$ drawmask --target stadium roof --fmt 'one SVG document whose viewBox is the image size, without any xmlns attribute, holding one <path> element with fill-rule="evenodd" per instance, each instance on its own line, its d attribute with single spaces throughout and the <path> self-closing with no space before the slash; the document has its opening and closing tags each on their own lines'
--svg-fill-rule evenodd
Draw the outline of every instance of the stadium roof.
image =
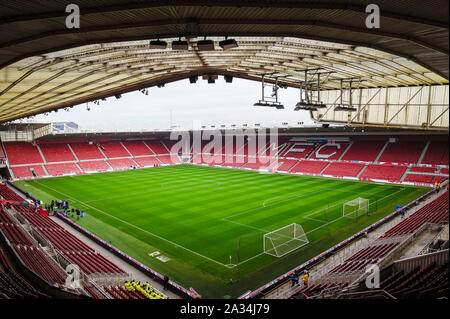
<svg viewBox="0 0 450 319">
<path fill-rule="evenodd" d="M 263 73 L 268 81 L 278 80 L 280 84 L 297 87 L 305 79 L 304 70 L 317 70 L 322 73 L 322 89 L 338 89 L 340 79 L 357 79 L 354 87 L 366 88 L 448 84 L 449 71 L 448 12 L 449 2 L 445 0 L 412 0 L 376 1 L 381 9 L 381 29 L 369 29 L 365 26 L 367 1 L 322 1 L 254 0 L 162 1 L 85 0 L 77 1 L 81 11 L 81 29 L 69 29 L 65 27 L 66 6 L 73 1 L 47 1 L 11 0 L 0 3 L 0 122 L 42 113 L 198 75 L 213 74 L 228 75 L 246 79 L 261 80 Z M 226 37 L 237 39 L 239 47 L 224 51 L 217 43 Z M 199 51 L 197 43 L 205 38 L 215 40 L 215 51 Z M 189 50 L 172 50 L 170 43 L 180 37 L 189 41 Z M 169 44 L 167 49 L 149 49 L 150 39 L 163 39 Z M 317 89 L 314 83 L 310 83 L 312 89 Z"/>
</svg>

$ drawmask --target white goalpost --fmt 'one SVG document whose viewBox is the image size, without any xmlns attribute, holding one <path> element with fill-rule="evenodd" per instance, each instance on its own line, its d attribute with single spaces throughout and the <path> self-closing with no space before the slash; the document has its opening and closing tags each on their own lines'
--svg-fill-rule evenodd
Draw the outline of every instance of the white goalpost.
<svg viewBox="0 0 450 319">
<path fill-rule="evenodd" d="M 343 216 L 349 218 L 356 218 L 363 215 L 367 215 L 369 211 L 369 201 L 370 200 L 359 197 L 355 199 L 344 203 L 343 206 Z"/>
<path fill-rule="evenodd" d="M 301 225 L 294 223 L 284 227 L 271 232 L 264 235 L 264 253 L 276 257 L 282 257 L 291 252 L 309 243 L 309 241 Z"/>
</svg>

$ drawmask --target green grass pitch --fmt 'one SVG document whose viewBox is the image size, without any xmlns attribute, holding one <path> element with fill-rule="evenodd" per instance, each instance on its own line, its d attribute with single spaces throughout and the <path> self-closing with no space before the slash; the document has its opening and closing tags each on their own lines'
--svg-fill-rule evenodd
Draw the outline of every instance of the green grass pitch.
<svg viewBox="0 0 450 319">
<path fill-rule="evenodd" d="M 86 218 L 74 219 L 77 223 L 141 262 L 188 288 L 193 287 L 206 298 L 236 297 L 248 290 L 254 289 L 313 257 L 395 210 L 395 205 L 403 205 L 427 192 L 427 188 L 361 182 L 284 174 L 264 174 L 254 171 L 186 165 L 128 171 L 16 182 L 18 186 L 28 191 L 39 199 L 49 202 L 53 199 L 67 199 L 73 207 L 85 210 Z M 310 243 L 281 258 L 270 256 L 263 253 L 263 234 L 293 223 L 301 224 Z M 370 214 L 355 219 L 343 217 L 343 203 L 361 196 L 370 200 Z M 164 262 L 149 255 L 157 251 L 171 260 Z"/>
</svg>

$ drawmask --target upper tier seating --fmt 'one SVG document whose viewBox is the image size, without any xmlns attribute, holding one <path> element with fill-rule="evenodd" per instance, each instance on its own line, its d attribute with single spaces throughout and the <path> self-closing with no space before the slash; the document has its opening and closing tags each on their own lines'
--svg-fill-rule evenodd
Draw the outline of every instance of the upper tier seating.
<svg viewBox="0 0 450 319">
<path fill-rule="evenodd" d="M 342 159 L 346 161 L 357 161 L 370 162 L 374 162 L 381 151 L 386 142 L 387 141 L 355 141 L 350 148 L 346 153 Z"/>
<path fill-rule="evenodd" d="M 109 158 L 115 158 L 130 157 L 130 155 L 127 151 L 121 144 L 121 143 L 117 141 L 115 142 L 110 142 L 100 143 L 100 145 L 105 155 Z"/>
<path fill-rule="evenodd" d="M 298 173 L 302 173 L 319 174 L 329 163 L 330 162 L 322 161 L 316 161 L 302 160 L 289 172 L 295 173 L 300 172 Z"/>
<path fill-rule="evenodd" d="M 42 167 L 42 165 L 30 165 L 32 166 L 28 166 L 12 167 L 12 169 L 13 173 L 16 178 L 28 178 L 33 177 L 31 170 L 32 169 L 34 170 L 38 177 L 42 177 L 47 175 Z"/>
<path fill-rule="evenodd" d="M 145 141 L 145 142 L 155 154 L 159 155 L 160 154 L 170 154 L 170 153 L 163 144 L 159 141 Z"/>
<path fill-rule="evenodd" d="M 105 158 L 99 149 L 95 144 L 81 143 L 70 143 L 70 145 L 77 156 L 79 160 L 101 159 Z"/>
<path fill-rule="evenodd" d="M 84 172 L 102 172 L 107 171 L 111 169 L 107 162 L 103 160 L 99 160 L 101 161 L 90 161 L 80 162 L 78 163 L 81 168 Z"/>
<path fill-rule="evenodd" d="M 423 159 L 422 160 L 421 164 L 447 165 L 449 165 L 448 157 L 449 155 L 448 142 L 442 141 L 444 142 L 438 141 L 432 141 Z"/>
<path fill-rule="evenodd" d="M 360 176 L 360 178 L 366 178 L 386 180 L 393 181 L 398 181 L 401 179 L 407 168 L 406 166 L 384 165 L 374 164 L 367 166 Z"/>
<path fill-rule="evenodd" d="M 349 146 L 349 143 L 338 143 L 334 144 L 327 144 L 323 146 L 320 146 L 313 154 L 310 158 L 312 159 L 333 160 L 338 160 L 346 150 Z"/>
<path fill-rule="evenodd" d="M 348 177 L 356 177 L 358 174 L 363 169 L 365 165 L 363 164 L 343 163 L 333 162 L 335 163 L 331 163 L 329 167 L 322 173 L 325 175 L 329 175 L 341 177 L 345 176 Z"/>
<path fill-rule="evenodd" d="M 379 162 L 383 163 L 410 163 L 415 164 L 418 162 L 426 144 L 426 142 L 416 141 L 401 141 L 394 143 L 390 143 L 384 151 L 379 160 Z"/>
<path fill-rule="evenodd" d="M 33 164 L 38 164 L 44 162 L 37 148 L 30 143 L 24 142 L 5 142 L 4 145 L 10 165 Z"/>
<path fill-rule="evenodd" d="M 262 145 L 259 145 L 256 140 L 256 142 L 255 145 L 252 145 L 247 142 L 244 147 L 240 150 L 239 149 L 239 153 L 240 155 L 251 156 L 255 156 L 260 154 L 261 152 L 262 154 L 267 150 L 267 146 L 266 144 Z M 266 155 L 270 155 L 270 152 L 266 152 L 269 154 Z"/>
<path fill-rule="evenodd" d="M 148 148 L 142 141 L 127 141 L 122 143 L 124 144 L 124 145 L 133 156 L 148 156 L 155 155 L 153 151 Z"/>
<path fill-rule="evenodd" d="M 304 159 L 308 157 L 314 150 L 316 146 L 314 145 L 316 144 L 297 142 L 299 143 L 290 143 L 289 148 L 285 151 L 283 151 L 283 153 L 282 157 L 291 158 Z"/>
<path fill-rule="evenodd" d="M 448 191 L 441 194 L 438 198 L 424 206 L 406 219 L 401 222 L 386 232 L 381 238 L 393 237 L 411 234 L 418 229 L 425 223 L 434 223 L 438 224 L 443 223 L 449 223 L 449 195 Z"/>
<path fill-rule="evenodd" d="M 289 150 L 288 149 L 295 143 L 286 143 L 286 147 L 285 144 L 281 144 L 277 145 L 273 143 L 272 144 L 268 143 L 268 144 L 258 150 L 258 155 L 263 156 L 276 156 L 285 157 L 281 155 Z"/>
<path fill-rule="evenodd" d="M 432 173 L 430 174 L 436 173 L 437 169 L 434 167 L 411 167 L 409 170 L 409 172 L 429 173 Z"/>
<path fill-rule="evenodd" d="M 80 174 L 81 172 L 80 170 L 75 163 L 67 163 L 63 164 L 50 164 L 44 165 L 51 176 L 60 176 L 72 174 Z"/>
<path fill-rule="evenodd" d="M 158 153 L 161 154 L 170 154 L 169 150 L 170 151 L 171 151 L 173 146 L 178 143 L 179 143 L 179 141 L 165 140 L 161 140 L 160 139 L 159 144 L 161 144 L 163 148 L 163 153 Z M 186 151 L 190 153 L 190 149 Z M 178 153 L 178 150 L 177 151 Z"/>
<path fill-rule="evenodd" d="M 39 148 L 40 148 L 47 162 L 51 163 L 54 162 L 77 161 L 73 154 L 66 143 L 59 143 L 57 144 L 39 144 Z"/>
</svg>

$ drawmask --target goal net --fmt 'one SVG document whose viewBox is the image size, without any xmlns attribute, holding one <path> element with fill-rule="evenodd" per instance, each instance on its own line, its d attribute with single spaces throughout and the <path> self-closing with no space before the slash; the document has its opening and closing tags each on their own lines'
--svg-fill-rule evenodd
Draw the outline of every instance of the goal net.
<svg viewBox="0 0 450 319">
<path fill-rule="evenodd" d="M 360 198 L 360 197 L 353 200 L 344 203 L 343 208 L 343 216 L 349 218 L 356 218 L 362 215 L 364 215 L 368 214 L 369 210 L 369 201 L 368 199 Z"/>
<path fill-rule="evenodd" d="M 264 235 L 264 253 L 277 257 L 281 257 L 309 243 L 309 241 L 301 225 L 294 223 L 284 227 L 271 232 Z"/>
</svg>

